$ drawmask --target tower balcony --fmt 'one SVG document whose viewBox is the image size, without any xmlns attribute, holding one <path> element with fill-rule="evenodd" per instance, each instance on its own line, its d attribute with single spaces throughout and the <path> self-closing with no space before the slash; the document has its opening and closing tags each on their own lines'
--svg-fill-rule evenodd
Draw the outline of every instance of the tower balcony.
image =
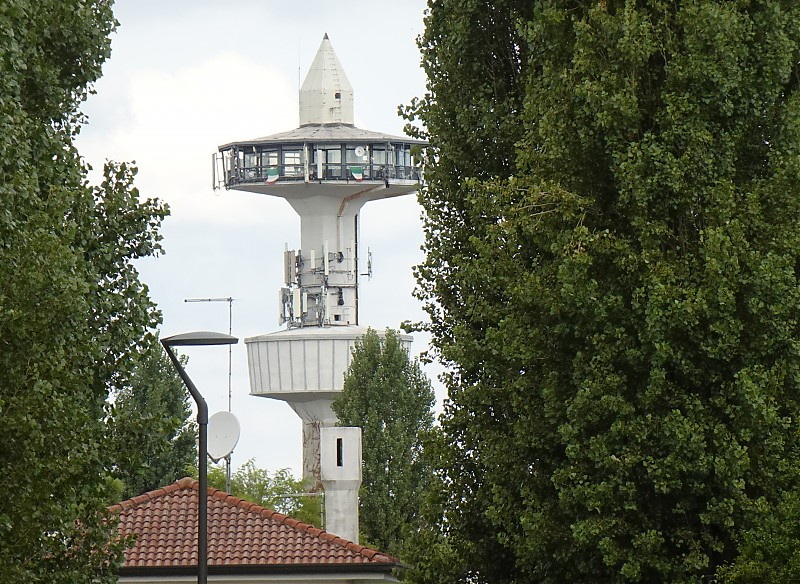
<svg viewBox="0 0 800 584">
<path fill-rule="evenodd" d="M 293 131 L 258 139 L 222 145 L 214 156 L 214 187 L 272 194 L 269 191 L 281 190 L 284 197 L 287 186 L 306 185 L 349 186 L 356 191 L 368 185 L 390 187 L 401 187 L 404 193 L 419 187 L 423 180 L 422 170 L 416 159 L 417 148 L 426 146 L 425 142 L 368 131 L 345 125 L 328 126 L 303 126 Z"/>
</svg>

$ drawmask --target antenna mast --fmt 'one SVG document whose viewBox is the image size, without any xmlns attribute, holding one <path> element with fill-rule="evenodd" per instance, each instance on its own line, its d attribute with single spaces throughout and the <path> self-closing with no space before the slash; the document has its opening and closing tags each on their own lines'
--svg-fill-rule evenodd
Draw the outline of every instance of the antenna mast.
<svg viewBox="0 0 800 584">
<path fill-rule="evenodd" d="M 235 299 L 231 297 L 217 297 L 213 298 L 194 298 L 184 299 L 184 303 L 209 302 L 227 302 L 229 305 L 229 327 L 228 334 L 231 335 L 232 331 L 232 304 Z M 232 346 L 229 344 L 228 365 L 228 412 L 232 411 Z M 231 487 L 231 453 L 229 453 L 224 458 L 226 462 L 226 492 L 230 493 Z"/>
</svg>

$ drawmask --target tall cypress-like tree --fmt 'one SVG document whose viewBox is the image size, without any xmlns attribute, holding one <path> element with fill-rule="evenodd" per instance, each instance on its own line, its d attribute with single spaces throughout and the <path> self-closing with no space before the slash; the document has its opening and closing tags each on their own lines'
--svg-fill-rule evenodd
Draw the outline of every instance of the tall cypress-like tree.
<svg viewBox="0 0 800 584">
<path fill-rule="evenodd" d="M 422 441 L 425 434 L 431 430 L 433 422 L 432 409 L 434 398 L 432 387 L 417 361 L 412 361 L 398 332 L 388 329 L 383 337 L 371 328 L 356 342 L 350 366 L 345 375 L 343 389 L 332 404 L 341 426 L 360 427 L 362 431 L 363 472 L 359 506 L 361 536 L 366 543 L 390 553 L 400 554 L 406 531 L 414 529 L 424 488 L 427 484 L 430 470 L 423 456 Z"/>
<path fill-rule="evenodd" d="M 86 183 L 86 169 L 72 143 L 82 120 L 78 107 L 100 74 L 101 65 L 110 52 L 108 36 L 116 24 L 108 0 L 8 0 L 0 3 L 0 278 L 0 418 L 3 424 L 3 439 L 0 443 L 0 572 L 4 581 L 73 584 L 113 581 L 112 567 L 119 557 L 119 545 L 109 545 L 114 526 L 103 517 L 108 495 L 105 471 L 109 464 L 105 440 L 106 399 L 110 388 L 124 383 L 134 353 L 138 352 L 159 317 L 131 261 L 159 251 L 157 228 L 166 211 L 157 201 L 141 201 L 132 183 L 135 170 L 124 164 L 107 164 L 102 184 L 93 188 Z"/>
<path fill-rule="evenodd" d="M 144 354 L 139 358 L 126 384 L 115 393 L 113 415 L 110 420 L 111 448 L 115 454 L 111 474 L 123 482 L 122 498 L 129 498 L 171 483 L 188 474 L 197 463 L 194 425 L 191 420 L 191 410 L 188 390 L 155 336 Z"/>
<path fill-rule="evenodd" d="M 421 47 L 431 93 L 405 110 L 408 118 L 422 120 L 431 143 L 421 201 L 425 209 L 426 260 L 419 268 L 419 295 L 427 304 L 436 351 L 451 369 L 439 448 L 441 481 L 436 497 L 446 517 L 430 534 L 413 577 L 416 581 L 529 582 L 701 582 L 736 553 L 736 532 L 748 528 L 791 487 L 797 465 L 800 374 L 800 222 L 800 6 L 788 1 L 610 1 L 476 2 L 431 0 Z"/>
</svg>

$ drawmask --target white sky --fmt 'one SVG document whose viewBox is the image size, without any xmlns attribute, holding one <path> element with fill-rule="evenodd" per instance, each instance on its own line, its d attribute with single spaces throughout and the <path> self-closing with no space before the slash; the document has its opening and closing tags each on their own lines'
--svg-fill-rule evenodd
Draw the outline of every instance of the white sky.
<svg viewBox="0 0 800 584">
<path fill-rule="evenodd" d="M 424 0 L 388 0 L 278 2 L 271 0 L 116 0 L 115 11 L 121 26 L 112 38 L 112 54 L 96 87 L 97 93 L 83 106 L 90 119 L 77 140 L 81 153 L 95 169 L 101 169 L 105 159 L 136 162 L 139 168 L 136 184 L 144 197 L 159 197 L 170 205 L 172 213 L 163 226 L 165 256 L 139 263 L 140 274 L 163 313 L 162 336 L 203 329 L 228 332 L 228 303 L 184 303 L 185 298 L 233 297 L 233 334 L 241 339 L 277 330 L 277 311 L 284 244 L 299 248 L 299 220 L 285 201 L 267 196 L 212 189 L 211 158 L 218 145 L 293 129 L 298 125 L 298 88 L 326 32 L 354 89 L 356 127 L 402 136 L 403 120 L 397 116 L 397 107 L 424 93 L 425 81 L 415 40 L 423 30 Z M 361 250 L 372 249 L 374 257 L 373 279 L 362 279 L 360 322 L 378 329 L 424 318 L 420 304 L 410 295 L 414 285 L 412 266 L 422 260 L 420 209 L 414 195 L 367 204 L 361 214 Z M 300 420 L 284 402 L 250 396 L 244 342 L 233 348 L 232 371 L 233 410 L 241 422 L 242 436 L 234 454 L 234 467 L 251 458 L 270 471 L 289 466 L 299 477 L 301 466 Z M 190 357 L 188 372 L 208 402 L 210 414 L 227 408 L 228 353 L 222 346 L 186 350 Z M 424 351 L 426 339 L 417 333 L 413 353 Z"/>
</svg>

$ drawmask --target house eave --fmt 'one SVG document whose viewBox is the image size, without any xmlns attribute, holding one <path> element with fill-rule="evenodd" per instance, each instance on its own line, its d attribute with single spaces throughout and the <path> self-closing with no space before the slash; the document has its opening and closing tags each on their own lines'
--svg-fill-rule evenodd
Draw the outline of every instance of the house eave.
<svg viewBox="0 0 800 584">
<path fill-rule="evenodd" d="M 336 582 L 362 581 L 379 582 L 399 582 L 392 573 L 398 568 L 402 568 L 403 564 L 393 563 L 366 563 L 364 564 L 328 564 L 280 565 L 232 565 L 208 567 L 209 581 L 224 581 L 230 578 L 245 579 L 248 583 L 273 582 L 319 581 Z M 134 566 L 119 568 L 120 583 L 129 584 L 145 584 L 151 582 L 168 580 L 175 583 L 196 581 L 197 566 Z"/>
</svg>

